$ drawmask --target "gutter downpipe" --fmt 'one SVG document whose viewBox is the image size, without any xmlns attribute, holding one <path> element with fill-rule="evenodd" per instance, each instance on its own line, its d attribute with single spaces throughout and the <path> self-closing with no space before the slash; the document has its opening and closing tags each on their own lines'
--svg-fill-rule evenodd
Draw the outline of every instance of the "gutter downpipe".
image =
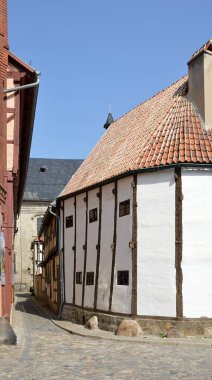
<svg viewBox="0 0 212 380">
<path fill-rule="evenodd" d="M 57 219 L 57 248 L 59 252 L 60 270 L 60 285 L 61 299 L 58 317 L 60 321 L 61 318 L 62 310 L 64 303 L 64 287 L 63 268 L 63 251 L 60 246 L 61 238 L 60 229 L 61 225 L 60 220 L 60 216 L 53 212 L 52 209 L 52 205 L 49 205 L 48 208 L 49 212 Z"/>
<path fill-rule="evenodd" d="M 31 84 L 23 85 L 19 86 L 8 89 L 3 89 L 3 93 L 6 94 L 6 93 L 15 92 L 20 90 L 24 90 L 30 88 L 38 86 L 40 82 L 40 79 L 41 73 L 37 71 L 35 71 L 36 77 L 36 82 L 30 83 Z"/>
</svg>

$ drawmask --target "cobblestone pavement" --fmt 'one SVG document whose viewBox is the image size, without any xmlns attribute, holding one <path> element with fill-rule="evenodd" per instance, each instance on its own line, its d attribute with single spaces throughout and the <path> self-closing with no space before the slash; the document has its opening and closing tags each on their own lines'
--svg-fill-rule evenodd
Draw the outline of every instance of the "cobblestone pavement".
<svg viewBox="0 0 212 380">
<path fill-rule="evenodd" d="M 75 379 L 79 380 L 84 379 L 128 379 L 132 380 L 141 379 L 171 379 L 212 380 L 212 352 L 211 348 L 189 347 L 147 345 L 131 342 L 118 342 L 106 340 L 99 340 L 72 335 L 54 325 L 32 300 L 29 296 L 19 295 L 14 314 L 14 328 L 18 338 L 18 346 L 0 346 L 0 380 L 8 379 L 17 380 Z"/>
</svg>

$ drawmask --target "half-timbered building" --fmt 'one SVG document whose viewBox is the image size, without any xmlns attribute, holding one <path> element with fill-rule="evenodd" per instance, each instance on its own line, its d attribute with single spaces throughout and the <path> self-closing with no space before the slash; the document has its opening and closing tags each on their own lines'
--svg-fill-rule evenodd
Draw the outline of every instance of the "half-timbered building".
<svg viewBox="0 0 212 380">
<path fill-rule="evenodd" d="M 204 317 L 212 321 L 212 233 L 212 106 L 212 41 L 208 41 L 188 62 L 188 74 L 109 125 L 104 135 L 61 193 L 58 202 L 60 217 L 60 243 L 63 260 L 64 292 L 63 318 L 72 318 L 83 322 L 87 316 L 95 313 L 100 319 L 100 326 L 104 326 L 105 319 L 109 325 L 113 318 L 128 316 L 144 319 L 198 319 Z"/>
<path fill-rule="evenodd" d="M 38 299 L 46 304 L 55 314 L 59 313 L 60 301 L 60 266 L 59 253 L 57 247 L 57 218 L 55 213 L 54 215 L 55 207 L 55 202 L 53 202 L 46 212 L 39 232 L 39 241 L 43 241 L 42 248 L 42 252 L 43 256 L 42 261 L 38 264 L 38 268 L 37 275 L 35 275 L 35 294 Z M 41 272 L 38 271 L 40 267 Z"/>
</svg>

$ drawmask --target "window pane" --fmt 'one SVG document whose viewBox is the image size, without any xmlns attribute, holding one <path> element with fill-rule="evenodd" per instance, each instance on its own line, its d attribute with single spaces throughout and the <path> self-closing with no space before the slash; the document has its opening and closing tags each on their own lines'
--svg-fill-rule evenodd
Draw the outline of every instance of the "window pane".
<svg viewBox="0 0 212 380">
<path fill-rule="evenodd" d="M 76 272 L 76 284 L 82 284 L 82 272 Z"/>
<path fill-rule="evenodd" d="M 74 227 L 73 226 L 73 215 L 69 216 L 67 216 L 66 219 L 66 228 Z"/>
<path fill-rule="evenodd" d="M 91 223 L 97 221 L 97 208 L 90 210 L 89 213 L 89 223 Z"/>
<path fill-rule="evenodd" d="M 129 215 L 130 213 L 130 199 L 127 200 L 119 203 L 119 217 L 126 216 L 124 215 Z"/>
<path fill-rule="evenodd" d="M 86 285 L 94 285 L 94 272 L 87 272 L 86 281 Z"/>
<path fill-rule="evenodd" d="M 120 285 L 129 285 L 129 271 L 118 271 L 117 280 L 117 284 Z"/>
</svg>

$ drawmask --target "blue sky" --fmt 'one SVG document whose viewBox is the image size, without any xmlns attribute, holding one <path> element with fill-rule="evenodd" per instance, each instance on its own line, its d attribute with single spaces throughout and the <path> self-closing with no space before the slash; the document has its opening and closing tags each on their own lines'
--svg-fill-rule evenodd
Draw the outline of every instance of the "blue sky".
<svg viewBox="0 0 212 380">
<path fill-rule="evenodd" d="M 64 158 L 85 158 L 104 132 L 103 125 L 106 120 L 110 102 L 114 119 L 118 118 L 143 101 L 187 73 L 187 61 L 195 50 L 212 37 L 212 25 L 211 21 L 212 7 L 212 0 L 62 0 L 8 0 L 9 45 L 10 50 L 42 73 L 31 152 L 31 157 Z"/>
</svg>

